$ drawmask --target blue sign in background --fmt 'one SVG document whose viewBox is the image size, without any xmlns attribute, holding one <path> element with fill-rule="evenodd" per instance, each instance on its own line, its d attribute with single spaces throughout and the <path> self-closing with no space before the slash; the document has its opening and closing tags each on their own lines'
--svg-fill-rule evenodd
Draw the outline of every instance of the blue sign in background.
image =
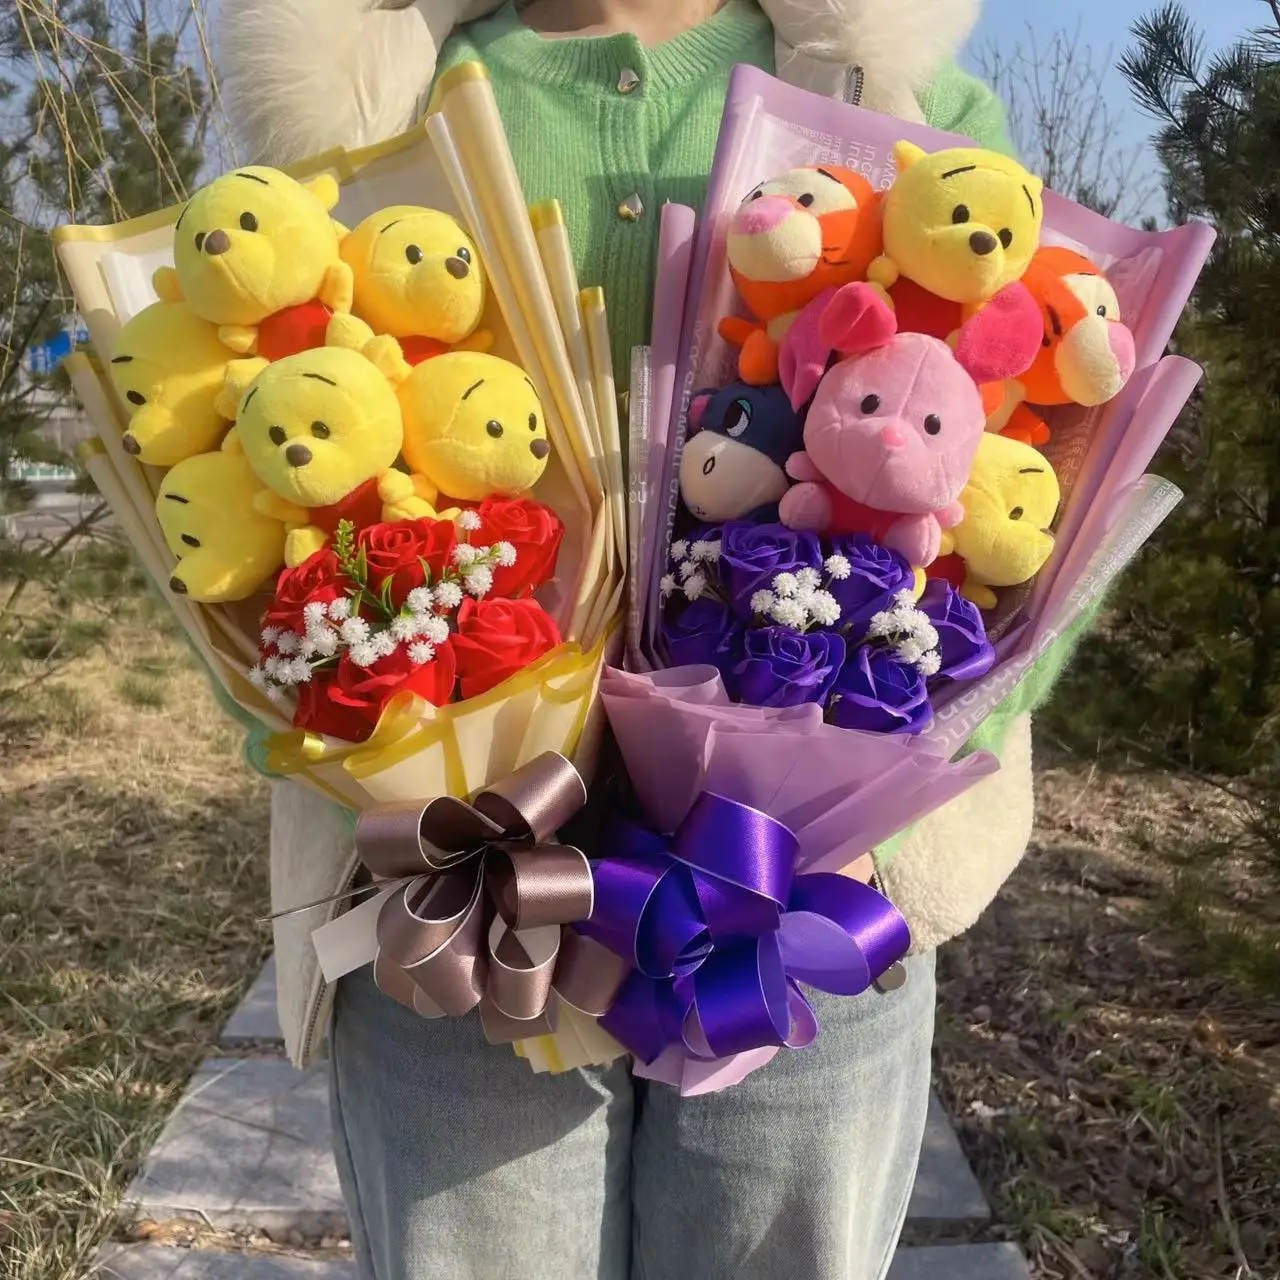
<svg viewBox="0 0 1280 1280">
<path fill-rule="evenodd" d="M 89 334 L 83 323 L 77 322 L 74 326 L 64 329 L 47 342 L 32 345 L 27 352 L 27 365 L 30 373 L 37 376 L 46 376 L 54 372 L 76 347 L 89 342 Z"/>
</svg>

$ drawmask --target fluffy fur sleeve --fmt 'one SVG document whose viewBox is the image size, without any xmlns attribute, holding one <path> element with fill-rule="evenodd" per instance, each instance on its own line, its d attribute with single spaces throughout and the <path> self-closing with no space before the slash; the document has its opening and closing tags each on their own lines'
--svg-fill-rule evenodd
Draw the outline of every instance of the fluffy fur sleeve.
<svg viewBox="0 0 1280 1280">
<path fill-rule="evenodd" d="M 424 108 L 439 49 L 455 25 L 498 7 L 496 0 L 222 0 L 215 42 L 223 98 L 246 159 L 279 165 L 311 156 L 335 146 L 357 147 L 379 141 L 409 127 Z"/>
</svg>

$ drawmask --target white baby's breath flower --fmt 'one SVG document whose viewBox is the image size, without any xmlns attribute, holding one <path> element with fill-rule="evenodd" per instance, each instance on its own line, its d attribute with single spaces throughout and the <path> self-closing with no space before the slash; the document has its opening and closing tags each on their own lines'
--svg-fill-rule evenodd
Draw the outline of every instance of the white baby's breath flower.
<svg viewBox="0 0 1280 1280">
<path fill-rule="evenodd" d="M 827 558 L 824 564 L 825 571 L 834 581 L 843 581 L 850 577 L 852 570 L 851 562 L 843 555 L 836 554 Z"/>
<path fill-rule="evenodd" d="M 899 660 L 906 664 L 913 665 L 921 661 L 926 652 L 919 642 L 913 639 L 906 639 L 897 646 L 895 653 Z"/>
<path fill-rule="evenodd" d="M 685 559 L 688 554 L 689 546 L 688 541 L 683 539 L 672 542 L 670 550 L 670 556 L 673 561 L 681 561 Z"/>
<path fill-rule="evenodd" d="M 296 682 L 294 677 L 292 660 L 282 660 L 278 666 L 275 675 L 275 679 L 277 684 L 288 687 L 292 687 Z"/>
<path fill-rule="evenodd" d="M 424 585 L 415 588 L 409 592 L 406 601 L 408 608 L 414 613 L 425 613 L 431 610 L 434 604 L 434 594 L 431 588 Z"/>
<path fill-rule="evenodd" d="M 324 602 L 312 601 L 304 606 L 303 615 L 306 626 L 309 630 L 313 623 L 321 623 L 326 619 L 327 607 Z"/>
<path fill-rule="evenodd" d="M 773 593 L 767 590 L 758 590 L 751 596 L 750 607 L 753 614 L 765 615 L 769 614 L 775 602 L 776 598 Z"/>
<path fill-rule="evenodd" d="M 283 661 L 275 654 L 266 658 L 263 667 L 266 676 L 272 679 L 277 678 L 277 674 Z"/>
<path fill-rule="evenodd" d="M 329 603 L 327 610 L 329 618 L 339 622 L 350 617 L 351 613 L 352 603 L 350 598 L 344 596 L 337 598 Z"/>
<path fill-rule="evenodd" d="M 660 592 L 663 597 L 670 596 L 676 588 L 676 577 L 672 574 L 664 574 L 660 580 Z"/>
<path fill-rule="evenodd" d="M 797 581 L 801 589 L 818 589 L 821 585 L 821 575 L 817 569 L 806 567 L 797 572 Z"/>
<path fill-rule="evenodd" d="M 897 607 L 914 610 L 917 598 L 914 590 L 909 589 L 905 589 L 898 592 L 894 598 L 894 602 Z"/>
<path fill-rule="evenodd" d="M 341 639 L 351 647 L 368 641 L 370 633 L 369 624 L 365 619 L 357 616 L 347 618 L 342 624 L 340 631 Z"/>
<path fill-rule="evenodd" d="M 808 604 L 808 612 L 815 622 L 822 626 L 835 626 L 841 619 L 841 610 L 837 601 L 830 593 L 823 591 L 814 592 L 813 600 Z"/>
<path fill-rule="evenodd" d="M 497 564 L 502 567 L 510 567 L 516 564 L 518 556 L 514 545 L 506 541 L 501 541 L 493 545 L 493 551 Z"/>
<path fill-rule="evenodd" d="M 274 646 L 281 632 L 280 628 L 272 626 L 263 627 L 261 634 L 261 641 L 263 645 L 267 647 Z"/>
<path fill-rule="evenodd" d="M 708 563 L 716 563 L 720 560 L 722 551 L 722 543 L 721 539 L 707 540 L 704 544 L 706 550 L 705 557 Z"/>
<path fill-rule="evenodd" d="M 468 593 L 479 599 L 492 590 L 494 581 L 492 569 L 485 565 L 475 565 L 467 573 L 465 579 L 465 586 Z"/>
<path fill-rule="evenodd" d="M 276 642 L 276 648 L 280 654 L 288 656 L 297 653 L 302 638 L 292 631 L 285 630 L 279 635 Z"/>
<path fill-rule="evenodd" d="M 268 682 L 267 675 L 262 666 L 254 665 L 247 673 L 247 677 L 250 683 L 256 688 L 262 690 L 266 688 Z"/>
<path fill-rule="evenodd" d="M 482 522 L 481 518 L 476 511 L 468 509 L 460 512 L 455 521 L 456 526 L 463 531 L 472 532 L 481 528 Z"/>
<path fill-rule="evenodd" d="M 772 588 L 775 594 L 780 597 L 791 597 L 795 595 L 799 587 L 796 575 L 789 572 L 784 572 L 775 576 L 772 582 Z"/>
<path fill-rule="evenodd" d="M 682 561 L 678 568 L 678 573 L 681 580 L 686 581 L 698 571 L 698 565 L 691 559 Z"/>
<path fill-rule="evenodd" d="M 316 655 L 318 647 L 316 638 L 310 634 L 301 640 L 299 647 L 299 656 L 304 659 L 308 659 L 312 658 Z"/>
<path fill-rule="evenodd" d="M 417 665 L 423 665 L 433 660 L 435 656 L 435 649 L 431 644 L 424 641 L 417 641 L 409 646 L 407 651 L 411 662 Z"/>
<path fill-rule="evenodd" d="M 719 543 L 707 540 L 699 540 L 692 543 L 689 550 L 689 554 L 693 560 L 703 563 L 713 563 L 719 558 Z"/>
<path fill-rule="evenodd" d="M 941 665 L 941 658 L 936 650 L 925 653 L 916 665 L 920 673 L 927 678 L 934 676 L 939 672 Z"/>
<path fill-rule="evenodd" d="M 397 638 L 389 631 L 381 631 L 372 636 L 370 641 L 380 658 L 389 656 L 395 652 L 398 646 Z"/>
<path fill-rule="evenodd" d="M 317 634 L 314 640 L 316 654 L 322 657 L 332 657 L 337 651 L 339 644 L 339 637 L 333 630 L 328 629 Z"/>
<path fill-rule="evenodd" d="M 272 684 L 267 687 L 266 692 L 267 696 L 272 702 L 277 703 L 283 702 L 285 697 L 285 689 L 277 684 Z"/>
<path fill-rule="evenodd" d="M 309 683 L 312 677 L 312 669 L 310 664 L 305 658 L 297 657 L 290 664 L 290 673 L 293 682 L 298 684 Z"/>
<path fill-rule="evenodd" d="M 699 572 L 695 572 L 684 581 L 683 588 L 684 594 L 688 600 L 695 601 L 703 596 L 707 588 L 708 584 L 706 577 Z"/>
<path fill-rule="evenodd" d="M 461 603 L 463 598 L 463 592 L 460 586 L 454 581 L 439 583 L 434 591 L 436 606 L 447 610 L 458 607 Z"/>
<path fill-rule="evenodd" d="M 372 667 L 378 660 L 380 656 L 372 643 L 366 640 L 353 645 L 348 649 L 348 654 L 353 664 L 362 668 Z"/>
<path fill-rule="evenodd" d="M 412 640 L 418 633 L 419 619 L 412 616 L 402 614 L 391 621 L 389 631 L 397 642 L 406 642 Z"/>
<path fill-rule="evenodd" d="M 875 638 L 882 638 L 898 631 L 898 621 L 894 614 L 890 612 L 881 611 L 873 615 L 869 621 L 867 629 L 868 636 Z"/>
<path fill-rule="evenodd" d="M 774 620 L 780 625 L 797 629 L 803 629 L 808 622 L 808 615 L 800 604 L 795 599 L 783 598 L 776 599 L 770 612 Z"/>
<path fill-rule="evenodd" d="M 454 547 L 453 556 L 454 564 L 461 568 L 465 568 L 475 563 L 483 557 L 487 549 L 477 548 L 464 543 Z"/>
<path fill-rule="evenodd" d="M 940 636 L 936 629 L 928 619 L 926 615 L 921 615 L 924 621 L 916 625 L 913 631 L 913 636 L 921 645 L 924 650 L 929 651 L 937 648 L 940 642 Z"/>
<path fill-rule="evenodd" d="M 444 618 L 432 615 L 419 619 L 415 635 L 422 638 L 435 645 L 443 644 L 448 640 L 450 633 L 448 622 Z"/>
</svg>

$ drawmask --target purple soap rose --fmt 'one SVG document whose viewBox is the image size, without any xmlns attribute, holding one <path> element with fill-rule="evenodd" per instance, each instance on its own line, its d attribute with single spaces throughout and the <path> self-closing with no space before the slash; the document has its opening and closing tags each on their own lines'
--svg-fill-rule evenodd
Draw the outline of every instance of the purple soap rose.
<svg viewBox="0 0 1280 1280">
<path fill-rule="evenodd" d="M 842 580 L 833 578 L 827 588 L 841 607 L 841 627 L 852 626 L 851 636 L 861 639 L 872 615 L 892 608 L 892 600 L 900 591 L 914 588 L 915 574 L 908 561 L 898 553 L 880 545 L 867 535 L 851 535 L 832 539 L 828 548 L 831 555 L 844 557 L 850 564 L 850 575 Z"/>
<path fill-rule="evenodd" d="M 816 631 L 803 634 L 784 627 L 768 627 L 746 631 L 743 642 L 743 656 L 726 680 L 735 701 L 753 706 L 782 708 L 825 701 L 845 661 L 846 647 L 843 638 L 836 633 Z"/>
<path fill-rule="evenodd" d="M 745 619 L 751 619 L 750 601 L 757 591 L 771 590 L 774 578 L 781 573 L 795 573 L 807 568 L 822 572 L 823 559 L 821 545 L 815 534 L 791 530 L 779 524 L 761 525 L 733 521 L 722 528 L 719 574 L 736 613 Z"/>
<path fill-rule="evenodd" d="M 662 620 L 660 631 L 671 666 L 708 665 L 716 667 L 728 683 L 728 672 L 741 660 L 744 625 L 722 602 L 708 597 L 678 606 Z"/>
<path fill-rule="evenodd" d="M 918 604 L 919 608 L 928 615 L 939 636 L 938 650 L 942 661 L 938 676 L 958 680 L 976 679 L 987 673 L 995 663 L 996 654 L 986 635 L 981 611 L 943 580 L 930 580 Z"/>
<path fill-rule="evenodd" d="M 854 651 L 838 676 L 828 717 L 829 722 L 844 728 L 871 732 L 918 734 L 928 726 L 933 717 L 925 679 L 914 665 L 903 663 L 886 650 L 870 646 L 863 646 Z"/>
</svg>

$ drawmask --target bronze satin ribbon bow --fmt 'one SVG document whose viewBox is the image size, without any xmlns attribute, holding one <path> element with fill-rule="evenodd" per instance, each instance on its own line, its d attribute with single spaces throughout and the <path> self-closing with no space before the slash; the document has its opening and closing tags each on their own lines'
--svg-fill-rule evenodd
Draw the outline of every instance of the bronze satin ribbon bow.
<svg viewBox="0 0 1280 1280">
<path fill-rule="evenodd" d="M 602 946 L 565 926 L 587 919 L 593 911 L 593 879 L 587 859 L 578 849 L 548 841 L 586 803 L 586 787 L 571 762 L 549 751 L 466 801 L 445 796 L 427 802 L 384 805 L 362 813 L 355 832 L 358 855 L 377 881 L 408 880 L 382 906 L 376 928 L 378 951 L 373 973 L 380 990 L 425 1016 L 462 1015 L 479 1006 L 485 1035 L 491 1043 L 505 1043 L 554 1030 L 553 994 L 590 1016 L 600 1017 L 609 1007 L 629 967 Z"/>
</svg>

